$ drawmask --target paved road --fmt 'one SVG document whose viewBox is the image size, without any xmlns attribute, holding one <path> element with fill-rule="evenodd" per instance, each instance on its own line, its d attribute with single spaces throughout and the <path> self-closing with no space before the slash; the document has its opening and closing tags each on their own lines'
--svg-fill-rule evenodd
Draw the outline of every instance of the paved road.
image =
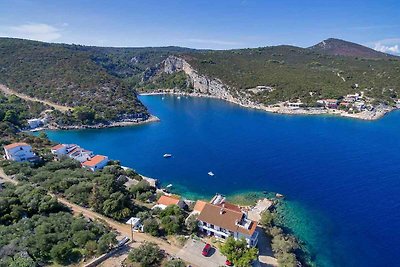
<svg viewBox="0 0 400 267">
<path fill-rule="evenodd" d="M 25 100 L 30 101 L 39 102 L 55 108 L 56 109 L 62 112 L 68 111 L 68 110 L 72 109 L 71 107 L 60 105 L 54 103 L 46 100 L 42 100 L 37 98 L 31 97 L 27 95 L 14 91 L 4 85 L 0 84 L 0 91 L 7 95 L 16 95 L 16 96 Z"/>
<path fill-rule="evenodd" d="M 214 267 L 225 266 L 226 257 L 221 254 L 218 250 L 214 248 L 210 251 L 209 256 L 206 257 L 202 255 L 202 250 L 206 244 L 204 242 L 192 239 L 189 239 L 185 246 L 178 252 L 177 256 L 183 259 L 190 258 L 192 263 L 196 264 L 198 266 L 210 267 Z"/>
</svg>

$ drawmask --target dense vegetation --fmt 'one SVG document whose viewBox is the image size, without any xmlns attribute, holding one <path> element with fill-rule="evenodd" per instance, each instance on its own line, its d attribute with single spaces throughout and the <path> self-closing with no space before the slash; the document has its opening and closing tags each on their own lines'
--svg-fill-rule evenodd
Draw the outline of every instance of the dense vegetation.
<svg viewBox="0 0 400 267">
<path fill-rule="evenodd" d="M 0 266 L 32 266 L 45 265 L 55 262 L 64 265 L 79 261 L 83 256 L 90 257 L 96 254 L 101 254 L 105 252 L 116 242 L 115 235 L 109 231 L 106 227 L 100 224 L 88 221 L 82 217 L 74 218 L 62 204 L 58 203 L 56 199 L 48 195 L 44 189 L 40 187 L 34 187 L 28 184 L 17 186 L 6 184 L 0 192 Z"/>
<path fill-rule="evenodd" d="M 134 90 L 120 79 L 110 74 L 102 67 L 93 60 L 94 55 L 81 47 L 73 45 L 52 44 L 18 39 L 0 38 L 0 82 L 19 92 L 42 99 L 46 99 L 58 104 L 73 107 L 85 106 L 94 110 L 97 121 L 130 119 L 147 115 L 147 110 L 137 98 Z"/>
<path fill-rule="evenodd" d="M 108 166 L 101 171 L 91 172 L 81 167 L 79 162 L 71 159 L 64 159 L 60 161 L 47 162 L 44 166 L 37 167 L 32 166 L 27 163 L 21 163 L 3 162 L 2 165 L 5 172 L 9 175 L 14 175 L 20 181 L 25 181 L 43 186 L 48 191 L 61 194 L 71 201 L 79 205 L 92 208 L 95 211 L 117 220 L 124 219 L 138 211 L 138 207 L 134 205 L 131 195 L 124 185 L 127 173 L 118 165 Z"/>
<path fill-rule="evenodd" d="M 35 117 L 42 113 L 47 108 L 42 103 L 33 102 L 25 101 L 15 96 L 6 96 L 0 92 L 0 145 L 8 144 L 16 139 L 16 135 L 19 130 L 27 126 L 27 119 Z M 29 139 L 29 136 L 21 134 L 19 138 L 25 139 Z M 41 142 L 46 140 L 37 140 Z M 49 143 L 47 139 L 46 143 Z"/>
<path fill-rule="evenodd" d="M 211 77 L 217 77 L 233 88 L 233 95 L 238 94 L 242 96 L 248 96 L 258 102 L 272 104 L 281 101 L 301 99 L 306 103 L 315 103 L 316 99 L 327 98 L 337 98 L 344 95 L 364 90 L 367 96 L 376 98 L 384 102 L 393 103 L 393 98 L 399 97 L 400 89 L 400 60 L 394 57 L 379 59 L 372 59 L 329 55 L 315 52 L 313 50 L 290 46 L 276 46 L 274 47 L 264 47 L 252 49 L 229 50 L 223 51 L 208 51 L 201 53 L 186 55 L 186 60 L 200 72 Z M 275 89 L 272 93 L 266 91 L 258 93 L 251 92 L 247 89 L 257 86 L 269 86 Z M 357 83 L 359 88 L 355 89 Z"/>
<path fill-rule="evenodd" d="M 185 267 L 186 265 L 182 260 L 178 259 L 173 259 L 166 261 L 166 256 L 165 252 L 160 249 L 157 244 L 149 242 L 145 242 L 138 247 L 132 249 L 129 253 L 128 257 L 123 266 L 132 266 L 151 267 L 156 266 L 171 267 Z"/>
<path fill-rule="evenodd" d="M 229 261 L 235 265 L 233 266 L 244 267 L 251 266 L 251 262 L 257 258 L 258 252 L 257 248 L 251 247 L 252 248 L 247 247 L 247 243 L 245 239 L 236 240 L 232 237 L 228 237 L 224 243 L 220 245 L 220 250 L 222 254 L 226 256 Z"/>
<path fill-rule="evenodd" d="M 277 217 L 278 216 L 275 210 L 268 210 L 264 211 L 261 217 L 260 224 L 265 228 L 266 234 L 270 236 L 272 249 L 280 267 L 294 267 L 298 266 L 298 263 L 301 262 L 303 266 L 313 266 L 313 263 L 306 251 L 302 245 L 293 235 L 289 233 L 288 229 L 283 228 L 278 222 Z"/>
<path fill-rule="evenodd" d="M 218 51 L 206 50 L 196 50 L 176 47 L 136 48 L 121 48 L 91 47 L 76 45 L 52 44 L 18 39 L 0 38 L 0 82 L 20 92 L 75 108 L 68 114 L 57 114 L 59 124 L 84 124 L 103 123 L 110 120 L 122 120 L 148 116 L 147 109 L 137 100 L 135 89 L 153 90 L 162 88 L 167 89 L 192 90 L 191 85 L 184 73 L 180 72 L 168 75 L 158 72 L 160 64 L 170 55 L 182 56 L 200 73 L 214 78 L 218 78 L 231 87 L 231 92 L 234 96 L 249 98 L 259 103 L 272 104 L 282 101 L 300 99 L 307 104 L 315 104 L 316 99 L 327 98 L 335 98 L 363 90 L 368 97 L 376 98 L 379 103 L 394 104 L 393 100 L 399 97 L 400 71 L 400 61 L 398 57 L 389 56 L 355 44 L 339 40 L 331 39 L 327 40 L 324 47 L 320 45 L 309 48 L 302 48 L 291 46 L 280 46 Z M 257 86 L 268 86 L 274 88 L 272 92 L 265 91 L 255 92 L 248 90 Z"/>
</svg>

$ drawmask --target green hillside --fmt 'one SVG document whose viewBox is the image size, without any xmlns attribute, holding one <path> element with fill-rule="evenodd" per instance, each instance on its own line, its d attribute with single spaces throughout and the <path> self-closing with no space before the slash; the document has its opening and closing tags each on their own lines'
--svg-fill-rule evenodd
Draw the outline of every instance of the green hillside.
<svg viewBox="0 0 400 267">
<path fill-rule="evenodd" d="M 81 113 L 90 114 L 89 119 L 85 119 L 85 123 L 101 122 L 105 120 L 112 121 L 148 116 L 147 110 L 137 98 L 135 89 L 150 90 L 161 88 L 175 88 L 181 90 L 190 90 L 191 84 L 185 80 L 185 73 L 159 74 L 159 68 L 165 59 L 171 55 L 182 57 L 200 73 L 212 78 L 218 78 L 231 87 L 233 95 L 249 98 L 256 102 L 267 104 L 272 104 L 282 101 L 300 99 L 311 106 L 320 98 L 338 98 L 347 94 L 364 91 L 366 96 L 373 97 L 377 102 L 392 104 L 400 93 L 400 61 L 398 57 L 390 56 L 356 44 L 336 39 L 329 39 L 309 48 L 302 48 L 291 46 L 279 46 L 232 50 L 197 50 L 177 47 L 121 48 L 95 47 L 76 45 L 54 44 L 17 39 L 0 38 L 0 82 L 19 92 L 75 108 Z M 259 86 L 268 86 L 273 88 L 273 92 L 247 90 Z M 66 118 L 64 114 L 63 123 L 80 123 L 70 117 Z"/>
<path fill-rule="evenodd" d="M 400 90 L 400 60 L 395 57 L 383 59 L 372 59 L 344 56 L 337 56 L 320 53 L 307 49 L 290 46 L 276 46 L 263 48 L 219 51 L 208 51 L 184 56 L 190 64 L 201 73 L 209 76 L 218 78 L 240 92 L 247 92 L 257 101 L 271 104 L 281 101 L 300 98 L 305 102 L 315 102 L 316 99 L 338 97 L 361 90 L 365 91 L 367 95 L 383 101 L 392 102 L 392 98 L 398 97 Z M 262 92 L 254 94 L 246 90 L 260 85 L 273 87 L 275 90 L 271 92 Z M 358 89 L 355 88 L 358 83 Z"/>
<path fill-rule="evenodd" d="M 142 117 L 147 116 L 147 110 L 137 98 L 134 90 L 123 81 L 110 73 L 104 68 L 93 60 L 93 53 L 84 50 L 77 46 L 72 45 L 50 44 L 39 42 L 16 39 L 0 38 L 0 82 L 17 91 L 35 97 L 48 100 L 58 104 L 74 107 L 84 106 L 94 110 L 97 121 L 108 120 L 120 120 L 126 118 Z"/>
</svg>

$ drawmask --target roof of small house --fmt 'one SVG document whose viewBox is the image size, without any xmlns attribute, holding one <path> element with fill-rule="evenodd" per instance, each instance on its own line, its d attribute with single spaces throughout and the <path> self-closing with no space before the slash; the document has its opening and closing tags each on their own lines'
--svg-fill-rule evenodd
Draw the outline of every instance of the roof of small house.
<svg viewBox="0 0 400 267">
<path fill-rule="evenodd" d="M 89 160 L 82 163 L 82 165 L 90 167 L 93 167 L 105 160 L 107 160 L 107 156 L 97 155 L 93 157 Z"/>
<path fill-rule="evenodd" d="M 177 205 L 179 203 L 180 199 L 180 197 L 176 196 L 171 196 L 163 195 L 158 199 L 157 204 L 159 204 L 167 206 L 172 205 Z"/>
<path fill-rule="evenodd" d="M 250 236 L 255 232 L 257 226 L 257 222 L 249 220 L 250 222 L 248 229 L 236 223 L 241 221 L 244 215 L 242 212 L 238 212 L 231 209 L 224 208 L 220 206 L 215 205 L 208 203 L 206 203 L 203 209 L 199 215 L 198 220 L 215 225 L 233 232 L 238 232 Z"/>
<path fill-rule="evenodd" d="M 223 208 L 238 212 L 242 212 L 242 211 L 239 206 L 236 205 L 225 201 L 223 202 L 222 202 L 216 205 L 222 207 L 223 207 Z"/>
<path fill-rule="evenodd" d="M 30 146 L 26 143 L 22 142 L 16 142 L 18 143 L 14 143 L 4 146 L 4 149 L 9 150 L 17 147 L 24 146 Z"/>
<path fill-rule="evenodd" d="M 54 146 L 50 149 L 53 150 L 57 150 L 62 148 L 66 146 L 62 144 L 59 144 Z"/>
<path fill-rule="evenodd" d="M 207 202 L 199 200 L 198 200 L 195 205 L 193 209 L 193 211 L 196 211 L 200 213 L 203 209 L 205 205 Z"/>
</svg>

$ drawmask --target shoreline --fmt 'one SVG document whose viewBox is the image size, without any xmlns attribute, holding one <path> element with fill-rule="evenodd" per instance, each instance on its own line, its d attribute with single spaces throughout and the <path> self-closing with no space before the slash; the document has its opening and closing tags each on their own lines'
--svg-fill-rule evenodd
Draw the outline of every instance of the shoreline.
<svg viewBox="0 0 400 267">
<path fill-rule="evenodd" d="M 124 121 L 112 122 L 109 124 L 84 125 L 59 126 L 57 125 L 58 126 L 51 125 L 28 130 L 30 132 L 36 132 L 46 130 L 71 130 L 92 129 L 100 129 L 111 128 L 120 127 L 135 126 L 149 123 L 158 122 L 161 120 L 156 116 L 152 115 L 150 115 L 148 119 L 144 120 L 136 121 Z"/>
<path fill-rule="evenodd" d="M 191 97 L 210 98 L 217 99 L 229 102 L 240 106 L 246 108 L 260 110 L 271 113 L 289 115 L 331 115 L 341 117 L 356 119 L 367 121 L 372 121 L 377 120 L 383 117 L 390 112 L 397 109 L 392 107 L 379 108 L 379 110 L 369 111 L 364 111 L 357 113 L 349 113 L 338 109 L 314 108 L 304 109 L 306 108 L 299 108 L 295 109 L 286 107 L 283 106 L 283 103 L 278 103 L 273 106 L 265 106 L 261 104 L 249 103 L 243 103 L 236 99 L 225 98 L 206 94 L 199 93 L 195 93 L 177 92 L 172 89 L 166 89 L 169 91 L 155 92 L 145 92 L 139 93 L 140 96 L 163 95 L 189 96 Z"/>
</svg>

